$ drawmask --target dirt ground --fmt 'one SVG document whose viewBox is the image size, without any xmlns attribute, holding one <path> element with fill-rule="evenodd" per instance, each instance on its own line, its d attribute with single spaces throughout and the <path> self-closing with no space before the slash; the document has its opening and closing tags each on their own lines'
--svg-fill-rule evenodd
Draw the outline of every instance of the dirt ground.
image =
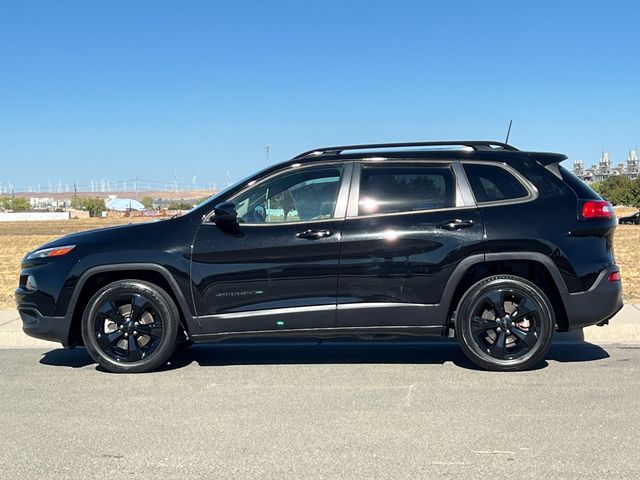
<svg viewBox="0 0 640 480">
<path fill-rule="evenodd" d="M 29 251 L 55 238 L 78 231 L 147 220 L 148 219 L 112 218 L 107 219 L 99 218 L 77 220 L 44 222 L 0 222 L 0 308 L 12 308 L 14 304 L 14 291 L 17 286 L 21 259 Z M 616 231 L 614 243 L 616 258 L 622 273 L 625 301 L 640 301 L 640 226 L 630 225 L 619 225 Z M 618 216 L 626 215 L 632 213 L 636 209 L 618 210 Z"/>
</svg>

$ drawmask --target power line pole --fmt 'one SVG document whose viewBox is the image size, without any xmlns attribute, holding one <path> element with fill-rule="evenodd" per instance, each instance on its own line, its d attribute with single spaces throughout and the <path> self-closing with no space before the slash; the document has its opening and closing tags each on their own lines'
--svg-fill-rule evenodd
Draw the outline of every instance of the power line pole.
<svg viewBox="0 0 640 480">
<path fill-rule="evenodd" d="M 272 146 L 273 145 L 269 144 L 264 147 L 266 151 L 266 156 L 267 164 L 269 164 L 270 148 L 271 150 Z"/>
</svg>

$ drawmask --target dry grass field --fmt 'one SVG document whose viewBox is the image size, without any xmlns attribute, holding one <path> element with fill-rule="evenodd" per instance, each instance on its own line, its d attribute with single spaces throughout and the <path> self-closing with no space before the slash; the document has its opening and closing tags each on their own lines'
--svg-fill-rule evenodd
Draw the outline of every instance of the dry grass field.
<svg viewBox="0 0 640 480">
<path fill-rule="evenodd" d="M 92 218 L 88 219 L 51 222 L 0 222 L 0 308 L 12 308 L 14 304 L 13 293 L 18 281 L 20 262 L 25 253 L 44 243 L 60 236 L 79 231 L 146 220 L 131 218 Z M 624 295 L 626 300 L 640 301 L 640 226 L 622 225 L 617 228 L 615 238 L 615 249 L 617 261 L 621 269 L 623 279 Z M 619 216 L 626 215 L 636 210 L 631 208 L 629 211 L 618 211 Z"/>
<path fill-rule="evenodd" d="M 616 260 L 621 270 L 623 285 L 623 293 L 626 301 L 634 300 L 638 304 L 640 299 L 640 226 L 632 225 L 619 225 L 616 231 L 614 245 Z"/>
</svg>

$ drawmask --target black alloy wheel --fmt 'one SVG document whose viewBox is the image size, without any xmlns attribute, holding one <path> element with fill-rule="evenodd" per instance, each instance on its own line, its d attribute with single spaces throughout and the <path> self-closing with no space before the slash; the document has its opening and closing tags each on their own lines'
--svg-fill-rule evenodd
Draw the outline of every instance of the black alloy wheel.
<svg viewBox="0 0 640 480">
<path fill-rule="evenodd" d="M 179 326 L 179 315 L 174 302 L 166 292 L 153 284 L 136 280 L 121 280 L 108 285 L 99 290 L 88 303 L 82 322 L 82 333 L 84 342 L 90 354 L 99 365 L 112 372 L 145 372 L 156 368 L 167 361 L 176 348 Z"/>
<path fill-rule="evenodd" d="M 458 341 L 465 354 L 478 365 L 489 370 L 523 370 L 533 367 L 543 359 L 550 347 L 555 329 L 555 320 L 552 306 L 543 291 L 526 279 L 509 275 L 499 275 L 482 280 L 471 287 L 461 300 L 457 311 L 455 324 Z"/>
</svg>

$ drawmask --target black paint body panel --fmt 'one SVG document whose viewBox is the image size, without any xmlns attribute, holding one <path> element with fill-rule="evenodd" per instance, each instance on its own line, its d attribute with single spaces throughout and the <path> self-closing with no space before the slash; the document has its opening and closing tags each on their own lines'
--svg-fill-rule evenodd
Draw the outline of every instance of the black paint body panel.
<svg viewBox="0 0 640 480">
<path fill-rule="evenodd" d="M 467 256 L 483 252 L 483 221 L 477 208 L 463 209 L 366 217 L 347 219 L 345 223 L 341 248 L 338 299 L 338 305 L 373 302 L 407 304 L 405 310 L 420 310 L 420 305 L 432 305 L 440 303 L 445 284 L 461 260 Z M 424 314 L 410 315 L 393 315 L 384 309 L 374 318 L 354 308 L 338 310 L 337 327 L 388 324 L 400 321 L 407 325 L 425 325 L 442 324 L 442 318 L 430 318 Z M 455 231 L 448 231 L 437 226 L 456 218 L 473 221 L 473 227 Z"/>
<path fill-rule="evenodd" d="M 206 223 L 199 229 L 194 241 L 192 274 L 195 309 L 201 319 L 202 328 L 208 332 L 263 329 L 275 327 L 275 321 L 282 320 L 281 316 L 226 317 L 226 321 L 215 315 L 275 309 L 318 306 L 335 304 L 337 289 L 341 229 L 343 220 L 331 220 L 325 222 L 281 224 L 258 226 L 241 225 L 236 232 L 228 232 L 213 223 Z M 287 328 L 331 327 L 335 326 L 335 309 L 305 311 L 285 322 Z M 315 229 L 332 231 L 330 237 L 313 240 L 297 238 L 296 234 L 305 230 L 312 225 Z"/>
</svg>

